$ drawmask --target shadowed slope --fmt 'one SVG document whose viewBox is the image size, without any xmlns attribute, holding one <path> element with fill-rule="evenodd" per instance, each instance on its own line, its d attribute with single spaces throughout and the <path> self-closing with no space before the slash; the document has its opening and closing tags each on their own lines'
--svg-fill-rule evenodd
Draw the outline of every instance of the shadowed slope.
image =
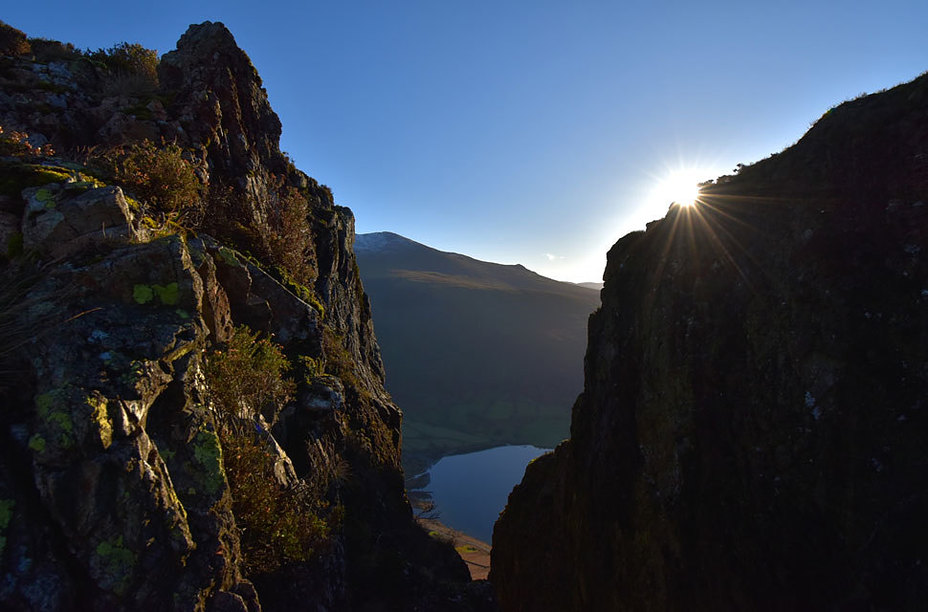
<svg viewBox="0 0 928 612">
<path fill-rule="evenodd" d="M 390 233 L 359 235 L 357 245 L 359 266 L 377 318 L 377 332 L 383 351 L 389 390 L 404 411 L 404 454 L 408 460 L 417 455 L 432 457 L 508 443 L 530 443 L 540 446 L 552 446 L 567 436 L 568 407 L 581 387 L 581 358 L 586 339 L 585 328 L 588 315 L 599 305 L 598 292 L 542 277 L 520 266 L 509 266 L 479 261 L 462 255 L 442 252 Z"/>
</svg>

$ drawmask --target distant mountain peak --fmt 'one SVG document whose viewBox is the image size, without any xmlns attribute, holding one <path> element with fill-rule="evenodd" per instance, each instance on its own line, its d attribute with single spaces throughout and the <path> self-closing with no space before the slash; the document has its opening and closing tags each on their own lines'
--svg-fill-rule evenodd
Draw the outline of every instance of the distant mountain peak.
<svg viewBox="0 0 928 612">
<path fill-rule="evenodd" d="M 356 235 L 355 246 L 355 251 L 384 251 L 423 245 L 405 237 L 395 233 L 387 231 L 383 231 Z"/>
<path fill-rule="evenodd" d="M 467 255 L 437 249 L 392 232 L 385 231 L 356 235 L 355 252 L 359 255 L 391 255 L 393 258 L 381 258 L 378 263 L 366 258 L 364 271 L 368 277 L 378 275 L 389 269 L 425 270 L 451 276 L 479 278 L 498 288 L 505 286 L 511 289 L 530 289 L 559 292 L 574 290 L 588 291 L 601 289 L 601 283 L 594 287 L 589 284 L 562 282 L 541 275 L 520 264 L 505 264 L 480 260 Z"/>
</svg>

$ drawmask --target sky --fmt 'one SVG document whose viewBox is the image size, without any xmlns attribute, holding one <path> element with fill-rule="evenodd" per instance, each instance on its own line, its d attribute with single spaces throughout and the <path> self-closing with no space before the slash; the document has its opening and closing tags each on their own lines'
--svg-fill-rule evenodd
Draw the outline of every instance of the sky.
<svg viewBox="0 0 928 612">
<path fill-rule="evenodd" d="M 257 68 L 284 129 L 281 144 L 299 168 L 333 190 L 337 202 L 354 210 L 357 232 L 392 231 L 433 247 L 499 263 L 519 263 L 547 277 L 577 282 L 601 280 L 607 249 L 624 235 L 665 214 L 670 203 L 662 182 L 682 172 L 696 181 L 731 173 L 736 164 L 754 162 L 793 144 L 830 106 L 910 80 L 928 70 L 928 4 L 925 0 L 740 2 L 639 0 L 425 0 L 255 1 L 169 0 L 141 3 L 110 0 L 47 0 L 40 3 L 12 2 L 0 11 L 0 19 L 34 36 L 57 39 L 94 50 L 127 40 L 167 53 L 190 24 L 208 20 L 225 22 Z"/>
</svg>

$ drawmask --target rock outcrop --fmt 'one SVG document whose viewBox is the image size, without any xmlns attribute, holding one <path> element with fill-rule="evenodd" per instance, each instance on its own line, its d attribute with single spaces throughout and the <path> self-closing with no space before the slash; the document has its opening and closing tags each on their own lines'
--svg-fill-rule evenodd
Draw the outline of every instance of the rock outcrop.
<svg viewBox="0 0 928 612">
<path fill-rule="evenodd" d="M 918 610 L 928 598 L 928 529 L 924 520 L 928 507 L 928 259 L 928 75 L 913 82 L 843 104 L 829 111 L 791 148 L 704 187 L 701 204 L 692 209 L 673 206 L 665 218 L 621 239 L 609 252 L 602 308 L 591 317 L 585 368 L 585 389 L 574 406 L 570 440 L 530 465 L 495 528 L 491 577 L 505 610 Z"/>
<path fill-rule="evenodd" d="M 53 610 L 211 610 L 484 609 L 487 595 L 467 586 L 468 572 L 451 547 L 436 542 L 415 525 L 405 496 L 400 461 L 400 412 L 383 388 L 383 366 L 353 252 L 354 222 L 350 210 L 333 204 L 330 191 L 294 168 L 278 147 L 280 127 L 253 66 L 222 24 L 208 22 L 190 29 L 158 65 L 160 85 L 144 87 L 68 46 L 46 41 L 18 44 L 0 60 L 0 126 L 26 133 L 33 148 L 49 143 L 71 159 L 34 155 L 0 158 L 0 210 L 6 254 L 0 291 L 0 355 L 16 377 L 4 377 L 4 408 L 0 417 L 0 608 Z M 145 139 L 177 143 L 210 195 L 193 230 L 149 218 L 150 207 L 76 161 L 87 148 L 129 144 Z M 272 467 L 263 490 L 300 500 L 321 536 L 314 549 L 290 551 L 297 559 L 247 565 L 240 505 L 228 466 L 242 456 L 222 436 L 243 426 Z M 241 407 L 233 416 L 219 413 L 207 376 L 209 356 L 219 354 L 242 326 L 280 345 L 296 379 L 292 402 Z M 299 223 L 306 240 L 299 283 L 267 261 L 258 248 L 281 213 L 282 192 L 307 203 Z"/>
</svg>

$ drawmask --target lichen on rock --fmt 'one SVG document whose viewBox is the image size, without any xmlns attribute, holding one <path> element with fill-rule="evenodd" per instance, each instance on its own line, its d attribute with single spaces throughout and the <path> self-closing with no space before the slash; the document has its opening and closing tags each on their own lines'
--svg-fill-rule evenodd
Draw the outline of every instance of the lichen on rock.
<svg viewBox="0 0 928 612">
<path fill-rule="evenodd" d="M 95 556 L 91 563 L 92 570 L 100 576 L 101 586 L 106 589 L 111 589 L 118 595 L 124 594 L 128 587 L 137 561 L 135 554 L 124 545 L 123 538 L 120 536 L 112 539 L 102 541 L 95 547 Z"/>
<path fill-rule="evenodd" d="M 0 499 L 0 558 L 2 558 L 7 541 L 6 531 L 11 521 L 13 509 L 15 506 L 15 500 L 11 499 Z"/>
<path fill-rule="evenodd" d="M 193 441 L 193 455 L 199 467 L 200 481 L 203 491 L 214 497 L 223 490 L 227 485 L 222 463 L 222 449 L 218 437 L 215 432 L 204 429 L 198 432 Z"/>
</svg>

